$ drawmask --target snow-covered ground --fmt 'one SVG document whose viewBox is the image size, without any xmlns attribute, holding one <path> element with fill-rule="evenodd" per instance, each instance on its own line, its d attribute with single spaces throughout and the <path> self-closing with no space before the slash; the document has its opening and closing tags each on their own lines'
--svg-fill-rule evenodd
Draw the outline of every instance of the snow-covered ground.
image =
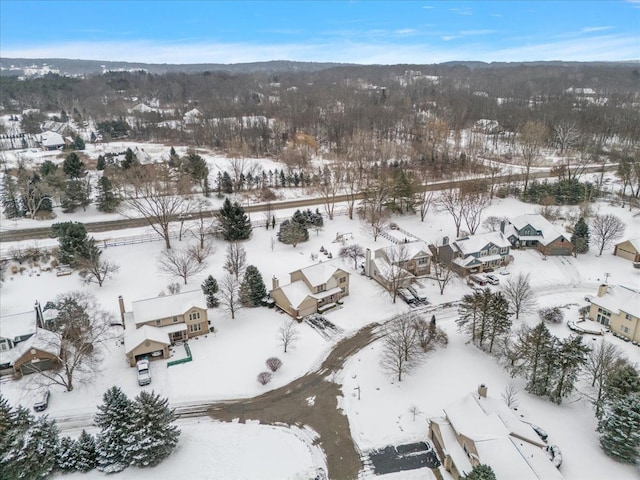
<svg viewBox="0 0 640 480">
<path fill-rule="evenodd" d="M 607 458 L 598 447 L 593 409 L 576 395 L 559 406 L 524 393 L 521 379 L 511 379 L 495 360 L 466 343 L 466 339 L 455 330 L 455 312 L 436 314 L 438 323 L 449 334 L 450 346 L 431 355 L 422 367 L 399 383 L 382 374 L 378 365 L 379 344 L 374 344 L 352 358 L 341 375 L 344 397 L 340 402 L 350 421 L 353 436 L 361 450 L 426 438 L 428 417 L 440 414 L 442 408 L 483 383 L 488 385 L 490 395 L 498 396 L 511 381 L 520 389 L 521 412 L 548 431 L 553 442 L 562 448 L 564 460 L 561 470 L 568 480 L 607 478 L 631 479 L 638 473 Z M 318 365 L 332 345 L 304 323 L 299 326 L 300 338 L 294 349 L 284 354 L 275 336 L 286 315 L 266 308 L 242 309 L 233 321 L 221 310 L 209 311 L 216 333 L 191 341 L 194 362 L 168 368 L 164 360 L 152 362 L 152 384 L 148 387 L 168 398 L 173 406 L 199 401 L 253 396 L 284 385 Z M 159 467 L 163 479 L 186 473 L 189 478 L 301 478 L 323 464 L 316 454 L 304 453 L 284 457 L 284 452 L 307 448 L 287 430 L 255 425 L 226 425 L 206 422 L 185 425 L 179 450 Z M 338 233 L 352 233 L 353 241 L 371 249 L 389 245 L 383 238 L 375 242 L 362 230 L 358 221 L 339 214 L 318 233 L 311 231 L 309 241 L 295 248 L 276 242 L 271 246 L 276 231 L 256 228 L 250 241 L 245 243 L 248 264 L 257 265 L 269 290 L 274 275 L 286 284 L 289 272 L 313 263 L 312 254 L 326 259 L 318 250 L 324 245 L 351 275 L 350 295 L 341 308 L 328 312 L 326 316 L 348 334 L 371 322 L 384 320 L 407 308 L 403 303 L 394 304 L 375 282 L 360 275 L 351 262 L 336 258 L 341 244 L 332 242 Z M 92 291 L 105 309 L 118 316 L 118 295 L 123 295 L 128 311 L 132 301 L 157 296 L 172 280 L 158 270 L 157 259 L 163 249 L 163 241 L 107 248 L 102 255 L 120 265 L 120 272 L 101 287 L 83 285 L 77 273 L 62 278 L 28 268 L 21 274 L 9 275 L 0 291 L 2 315 L 29 310 L 37 298 L 42 304 L 63 292 L 78 289 Z M 577 258 L 541 257 L 536 251 L 516 251 L 508 273 L 528 272 L 539 297 L 539 306 L 564 306 L 565 319 L 575 318 L 586 293 L 594 294 L 608 272 L 610 284 L 640 285 L 640 271 L 609 252 L 598 258 L 593 251 Z M 101 371 L 90 385 L 78 385 L 70 394 L 53 387 L 48 414 L 57 417 L 93 414 L 105 390 L 116 383 L 131 397 L 139 391 L 133 369 L 127 367 L 122 344 L 113 339 Z M 416 215 L 392 219 L 401 227 L 427 242 L 439 241 L 444 236 L 452 237 L 453 223 L 448 215 L 431 211 L 423 224 Z M 2 384 L 2 395 L 15 404 L 31 405 L 34 394 L 33 378 Z M 197 289 L 207 275 L 222 277 L 226 243 L 214 241 L 217 250 L 208 260 L 207 271 L 189 280 L 183 291 Z M 511 216 L 535 212 L 536 207 L 511 199 L 495 200 L 484 216 Z M 626 239 L 640 236 L 640 221 L 630 210 L 600 202 L 594 206 L 598 213 L 615 213 L 627 223 Z M 456 300 L 471 290 L 457 277 L 441 297 L 435 285 L 427 282 L 433 304 Z M 283 359 L 283 366 L 265 388 L 256 381 L 256 375 L 265 369 L 264 360 L 275 355 Z M 640 364 L 640 348 L 608 335 L 606 339 L 619 345 L 632 360 Z M 384 476 L 389 479 L 424 478 L 425 471 Z M 138 235 L 146 229 L 102 233 L 95 237 Z M 566 324 L 549 326 L 555 335 L 569 335 L 569 329 Z M 142 478 L 152 472 L 128 470 L 125 478 Z M 271 454 L 274 459 L 272 471 L 262 459 Z M 535 313 L 517 322 L 536 323 Z M 415 406 L 420 410 L 414 421 L 410 407 Z M 183 246 L 174 239 L 176 249 Z"/>
</svg>

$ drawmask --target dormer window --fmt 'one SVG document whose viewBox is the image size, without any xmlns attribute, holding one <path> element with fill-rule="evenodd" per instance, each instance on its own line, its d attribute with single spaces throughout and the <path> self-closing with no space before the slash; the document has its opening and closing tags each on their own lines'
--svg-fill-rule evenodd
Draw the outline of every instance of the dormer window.
<svg viewBox="0 0 640 480">
<path fill-rule="evenodd" d="M 322 284 L 317 287 L 317 291 L 318 293 L 326 291 L 326 284 Z"/>
</svg>

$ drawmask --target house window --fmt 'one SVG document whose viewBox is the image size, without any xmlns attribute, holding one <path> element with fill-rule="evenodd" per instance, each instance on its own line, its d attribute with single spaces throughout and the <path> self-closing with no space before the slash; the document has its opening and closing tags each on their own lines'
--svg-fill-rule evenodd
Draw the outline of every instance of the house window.
<svg viewBox="0 0 640 480">
<path fill-rule="evenodd" d="M 346 289 L 345 287 L 341 287 L 341 293 L 344 294 L 346 293 Z"/>
<path fill-rule="evenodd" d="M 418 258 L 417 263 L 420 265 L 424 265 L 428 263 L 428 257 L 420 257 L 422 258 Z"/>
<path fill-rule="evenodd" d="M 160 326 L 162 322 L 162 320 L 156 320 L 155 323 L 156 326 Z"/>
<path fill-rule="evenodd" d="M 628 334 L 630 333 L 630 329 L 628 327 L 622 326 L 620 328 L 623 333 Z"/>
<path fill-rule="evenodd" d="M 193 333 L 200 332 L 202 327 L 201 328 L 201 324 L 197 323 L 199 324 L 193 324 L 189 326 L 190 333 Z"/>
<path fill-rule="evenodd" d="M 508 252 L 508 247 L 504 247 L 500 249 L 500 254 L 507 254 Z"/>
<path fill-rule="evenodd" d="M 610 317 L 611 316 L 611 312 L 601 309 L 603 308 L 598 308 L 598 313 L 604 316 Z"/>
<path fill-rule="evenodd" d="M 173 323 L 177 323 L 178 322 L 178 318 L 177 316 L 173 316 L 172 319 Z"/>
<path fill-rule="evenodd" d="M 625 319 L 628 320 L 632 320 L 633 317 L 629 314 L 625 314 Z"/>
<path fill-rule="evenodd" d="M 497 254 L 498 253 L 498 249 L 497 248 L 493 248 L 490 250 L 490 254 L 493 255 Z"/>
<path fill-rule="evenodd" d="M 341 284 L 346 282 L 346 277 L 340 277 L 339 282 Z"/>
<path fill-rule="evenodd" d="M 486 250 L 482 250 L 480 253 L 480 256 L 487 256 L 487 252 Z"/>
<path fill-rule="evenodd" d="M 200 312 L 193 312 L 189 314 L 189 320 L 195 320 L 200 319 Z"/>
<path fill-rule="evenodd" d="M 326 284 L 322 284 L 317 287 L 317 292 L 322 292 L 326 291 Z"/>
</svg>

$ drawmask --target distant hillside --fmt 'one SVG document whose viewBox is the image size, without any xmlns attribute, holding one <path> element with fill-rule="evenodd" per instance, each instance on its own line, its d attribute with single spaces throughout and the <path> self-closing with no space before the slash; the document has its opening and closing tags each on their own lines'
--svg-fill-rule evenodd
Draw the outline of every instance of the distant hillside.
<svg viewBox="0 0 640 480">
<path fill-rule="evenodd" d="M 209 71 L 224 71 L 232 73 L 250 73 L 257 72 L 274 73 L 297 72 L 314 72 L 348 64 L 283 61 L 276 61 L 230 64 L 158 64 L 106 61 L 67 59 L 36 59 L 14 58 L 0 58 L 1 75 L 25 75 L 51 72 L 66 75 L 86 75 L 99 74 L 105 71 L 129 71 L 144 70 L 148 72 L 160 74 L 173 72 L 194 73 Z"/>
</svg>

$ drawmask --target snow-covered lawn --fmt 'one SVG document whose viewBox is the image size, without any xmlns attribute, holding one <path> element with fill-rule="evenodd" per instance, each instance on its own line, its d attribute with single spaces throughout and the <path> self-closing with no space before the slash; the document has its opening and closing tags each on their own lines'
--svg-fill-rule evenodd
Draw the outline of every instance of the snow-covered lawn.
<svg viewBox="0 0 640 480">
<path fill-rule="evenodd" d="M 342 407 L 348 416 L 354 438 L 361 450 L 426 438 L 426 417 L 440 414 L 442 408 L 483 383 L 488 384 L 490 395 L 499 396 L 507 383 L 512 382 L 522 391 L 523 382 L 512 378 L 492 358 L 467 344 L 455 327 L 455 311 L 437 316 L 438 324 L 449 333 L 449 348 L 433 353 L 419 369 L 398 384 L 382 374 L 378 365 L 379 347 L 376 343 L 352 358 L 340 376 L 343 383 Z M 168 398 L 173 406 L 200 401 L 252 396 L 286 384 L 318 365 L 332 345 L 304 323 L 299 325 L 300 337 L 295 349 L 284 354 L 275 337 L 286 316 L 274 310 L 258 308 L 241 310 L 234 321 L 219 308 L 209 311 L 216 333 L 191 341 L 194 362 L 168 368 L 164 360 L 152 362 L 152 384 L 148 387 Z M 290 432 L 259 426 L 225 425 L 205 422 L 191 424 L 184 428 L 179 451 L 160 466 L 163 479 L 186 473 L 190 478 L 299 478 L 320 464 L 307 455 L 291 455 L 291 462 L 273 453 L 275 469 L 271 474 L 264 463 L 272 449 L 297 451 Z M 313 263 L 312 254 L 326 259 L 318 250 L 324 245 L 351 275 L 350 293 L 343 306 L 325 315 L 348 334 L 371 322 L 382 321 L 407 308 L 403 303 L 394 304 L 373 280 L 361 276 L 352 262 L 336 258 L 341 244 L 333 242 L 337 233 L 352 233 L 354 242 L 373 249 L 391 244 L 382 238 L 375 242 L 362 231 L 359 222 L 340 215 L 332 221 L 325 219 L 325 228 L 318 235 L 312 230 L 309 241 L 295 248 L 276 242 L 272 251 L 273 230 L 255 229 L 251 240 L 245 243 L 248 264 L 257 265 L 269 290 L 272 276 L 287 284 L 289 272 Z M 43 304 L 57 295 L 77 288 L 93 292 L 104 308 L 119 316 L 117 297 L 122 294 L 128 311 L 132 301 L 157 296 L 172 280 L 158 270 L 157 259 L 163 249 L 163 241 L 105 249 L 103 255 L 121 266 L 120 272 L 102 287 L 83 285 L 77 273 L 62 278 L 28 269 L 23 274 L 9 275 L 2 287 L 2 315 L 29 310 L 37 298 Z M 598 258 L 593 251 L 576 259 L 552 257 L 545 260 L 535 251 L 514 251 L 515 262 L 507 268 L 510 275 L 528 272 L 539 295 L 539 306 L 563 306 L 566 319 L 575 319 L 586 294 L 593 294 L 609 272 L 609 283 L 640 286 L 640 270 L 634 270 L 629 262 L 606 253 Z M 599 478 L 633 478 L 633 469 L 619 465 L 604 456 L 598 445 L 592 408 L 575 396 L 560 406 L 521 392 L 521 411 L 548 431 L 552 441 L 562 448 L 564 461 L 561 471 L 568 480 Z M 106 389 L 116 383 L 131 397 L 139 391 L 133 369 L 126 364 L 122 343 L 112 340 L 102 370 L 89 385 L 79 385 L 70 394 L 53 387 L 49 414 L 55 417 L 92 414 Z M 453 224 L 449 216 L 431 211 L 423 224 L 416 215 L 393 219 L 399 226 L 429 243 L 452 235 Z M 15 404 L 31 405 L 34 394 L 30 377 L 2 384 L 2 395 Z M 221 278 L 226 243 L 215 241 L 217 250 L 210 258 L 205 272 L 189 280 L 183 291 L 197 289 L 208 274 Z M 484 215 L 509 216 L 535 212 L 535 207 L 513 199 L 496 200 Z M 470 289 L 456 277 L 441 296 L 434 283 L 426 282 L 432 304 L 457 300 Z M 640 222 L 630 211 L 599 202 L 595 210 L 620 216 L 627 224 L 626 238 L 640 237 Z M 283 366 L 265 388 L 256 382 L 256 375 L 265 369 L 265 359 L 275 355 L 283 359 Z M 633 361 L 640 363 L 640 348 L 608 335 L 606 339 L 617 343 Z M 124 231 L 96 234 L 97 238 L 138 234 L 145 230 Z M 553 334 L 564 336 L 571 333 L 566 324 L 550 325 Z M 538 322 L 534 312 L 518 322 Z M 415 420 L 409 410 L 414 404 L 420 411 Z M 413 478 L 409 472 L 384 478 Z M 360 387 L 361 397 L 358 401 L 355 387 Z M 509 276 L 497 275 L 503 283 Z M 140 478 L 152 472 L 140 471 Z M 175 239 L 174 248 L 183 246 Z M 55 244 L 55 239 L 40 244 Z M 2 250 L 12 247 L 3 243 Z"/>
</svg>

